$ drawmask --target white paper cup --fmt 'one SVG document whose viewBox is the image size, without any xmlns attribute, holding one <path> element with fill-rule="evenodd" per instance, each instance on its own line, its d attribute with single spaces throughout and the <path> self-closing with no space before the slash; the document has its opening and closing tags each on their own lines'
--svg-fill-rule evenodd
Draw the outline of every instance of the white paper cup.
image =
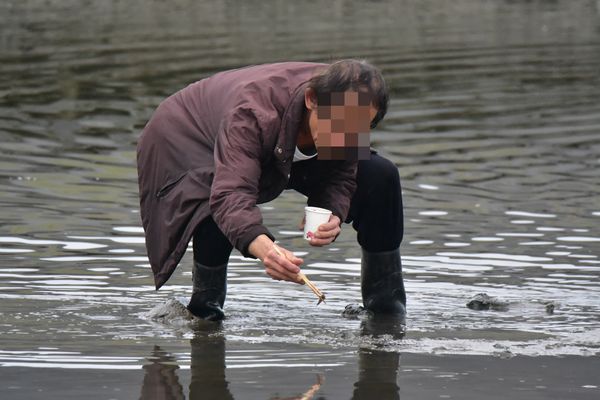
<svg viewBox="0 0 600 400">
<path fill-rule="evenodd" d="M 306 206 L 305 211 L 304 239 L 309 241 L 313 234 L 313 233 L 317 231 L 320 225 L 329 221 L 332 211 L 325 209 L 316 207 Z"/>
</svg>

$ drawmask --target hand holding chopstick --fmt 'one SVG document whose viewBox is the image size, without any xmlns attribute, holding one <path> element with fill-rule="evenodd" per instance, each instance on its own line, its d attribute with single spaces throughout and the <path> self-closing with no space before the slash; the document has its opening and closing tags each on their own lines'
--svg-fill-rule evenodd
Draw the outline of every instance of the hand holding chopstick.
<svg viewBox="0 0 600 400">
<path fill-rule="evenodd" d="M 318 305 L 325 300 L 325 295 L 306 277 L 301 271 L 299 274 L 298 272 L 298 277 L 309 287 L 318 298 L 319 299 L 317 305 Z M 273 248 L 275 252 L 279 255 L 283 257 L 285 257 L 285 256 L 279 249 L 275 244 L 273 244 Z"/>
</svg>

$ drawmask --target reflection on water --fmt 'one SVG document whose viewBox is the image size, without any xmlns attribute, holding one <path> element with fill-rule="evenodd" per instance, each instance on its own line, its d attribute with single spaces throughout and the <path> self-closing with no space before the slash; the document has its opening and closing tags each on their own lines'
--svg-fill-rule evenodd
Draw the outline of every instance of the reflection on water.
<svg viewBox="0 0 600 400">
<path fill-rule="evenodd" d="M 140 395 L 140 399 L 149 399 L 156 400 L 160 399 L 169 400 L 180 400 L 186 398 L 176 373 L 179 367 L 176 363 L 176 358 L 165 352 L 159 346 L 155 346 L 151 354 L 148 358 L 150 364 L 144 365 L 144 378 Z M 224 398 L 231 398 L 230 396 Z"/>
<path fill-rule="evenodd" d="M 393 352 L 388 352 L 373 350 L 361 350 L 359 353 L 359 378 L 354 385 L 353 399 L 365 399 L 400 399 L 397 373 L 399 369 L 400 354 Z"/>
<path fill-rule="evenodd" d="M 177 373 L 180 368 L 176 357 L 162 350 L 160 346 L 155 346 L 151 354 L 147 359 L 151 363 L 144 365 L 144 378 L 141 390 L 140 399 L 150 400 L 157 399 L 169 400 L 210 398 L 217 399 L 233 399 L 225 374 L 225 341 L 223 336 L 218 333 L 214 335 L 200 335 L 191 339 L 191 358 L 189 367 L 191 372 L 191 383 L 185 393 L 189 393 L 189 397 L 185 394 Z"/>
<path fill-rule="evenodd" d="M 216 336 L 195 338 L 191 340 L 191 358 L 190 362 L 191 376 L 191 382 L 189 388 L 189 398 L 200 398 L 208 393 L 213 394 L 208 396 L 217 399 L 233 399 L 225 374 L 226 363 L 225 362 L 225 342 L 223 336 L 217 335 Z"/>
<path fill-rule="evenodd" d="M 226 372 L 280 368 L 287 363 L 318 365 L 326 373 L 319 395 L 328 389 L 328 375 L 357 351 L 395 369 L 384 353 L 477 354 L 511 357 L 521 355 L 597 356 L 600 345 L 600 135 L 600 23 L 596 0 L 537 2 L 533 1 L 421 0 L 364 2 L 348 0 L 316 1 L 313 6 L 277 0 L 258 2 L 108 0 L 81 5 L 80 0 L 6 1 L 0 3 L 0 318 L 0 365 L 6 372 L 19 369 L 141 371 L 151 342 L 176 358 L 179 378 L 191 363 L 180 355 L 189 353 L 195 329 L 185 324 L 164 324 L 145 317 L 153 307 L 191 294 L 191 255 L 187 256 L 165 288 L 155 292 L 139 222 L 135 146 L 140 131 L 161 99 L 189 83 L 222 69 L 255 63 L 286 60 L 325 60 L 363 56 L 382 68 L 393 93 L 387 117 L 372 135 L 373 144 L 398 165 L 403 184 L 406 228 L 402 251 L 408 298 L 408 331 L 404 338 L 362 332 L 364 321 L 339 316 L 346 305 L 360 300 L 360 254 L 351 227 L 345 226 L 334 248 L 310 249 L 295 230 L 305 199 L 291 192 L 262 207 L 265 221 L 285 246 L 303 254 L 306 274 L 327 294 L 327 302 L 315 308 L 313 294 L 304 287 L 269 280 L 256 262 L 234 253 L 228 270 L 229 292 L 221 334 L 227 341 Z M 474 311 L 465 306 L 476 293 L 486 293 L 509 304 L 506 311 Z M 268 348 L 316 345 L 321 350 L 293 357 Z M 317 371 L 312 371 L 290 395 L 305 393 L 313 384 Z M 551 302 L 555 312 L 545 312 Z"/>
<path fill-rule="evenodd" d="M 256 351 L 232 352 L 227 351 L 225 338 L 219 330 L 219 325 L 210 325 L 201 327 L 190 341 L 191 349 L 189 363 L 190 379 L 189 390 L 185 390 L 179 376 L 180 363 L 188 360 L 180 360 L 157 345 L 153 349 L 151 355 L 147 357 L 148 362 L 143 367 L 144 375 L 140 398 L 146 400 L 161 399 L 165 400 L 210 398 L 215 399 L 234 399 L 225 371 L 243 367 L 249 369 L 260 367 L 269 369 L 274 368 L 282 368 L 295 370 L 312 365 L 295 361 L 301 359 L 314 362 L 313 367 L 319 369 L 326 366 L 318 363 L 319 357 L 323 356 L 323 352 L 312 351 L 269 353 L 256 358 Z M 400 366 L 400 353 L 377 350 L 359 349 L 358 354 L 358 378 L 354 384 L 352 399 L 399 399 L 398 373 Z M 277 394 L 270 399 L 305 400 L 316 398 L 326 398 L 319 395 L 327 392 L 327 383 L 321 373 L 316 373 L 312 384 L 306 383 L 308 376 L 300 376 L 291 382 L 275 384 Z M 261 386 L 280 379 L 276 377 L 266 377 Z M 294 393 L 303 383 L 306 388 Z M 249 398 L 247 392 L 238 398 Z"/>
</svg>

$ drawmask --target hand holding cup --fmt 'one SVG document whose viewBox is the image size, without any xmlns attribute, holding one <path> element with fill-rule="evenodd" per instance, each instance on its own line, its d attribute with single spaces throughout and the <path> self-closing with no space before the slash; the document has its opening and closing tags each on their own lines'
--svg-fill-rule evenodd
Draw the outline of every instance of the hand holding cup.
<svg viewBox="0 0 600 400">
<path fill-rule="evenodd" d="M 334 241 L 341 231 L 340 224 L 341 222 L 338 216 L 333 215 L 331 211 L 322 208 L 307 206 L 305 210 L 304 238 L 313 246 L 321 246 L 329 244 Z"/>
</svg>

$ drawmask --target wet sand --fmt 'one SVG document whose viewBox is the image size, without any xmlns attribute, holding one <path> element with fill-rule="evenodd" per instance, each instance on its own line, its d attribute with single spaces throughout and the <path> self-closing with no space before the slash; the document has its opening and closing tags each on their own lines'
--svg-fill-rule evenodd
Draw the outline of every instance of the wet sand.
<svg viewBox="0 0 600 400">
<path fill-rule="evenodd" d="M 369 350 L 336 350 L 307 346 L 285 346 L 285 352 L 327 352 L 329 356 L 317 358 L 320 365 L 300 364 L 257 368 L 252 365 L 229 365 L 228 359 L 238 357 L 246 351 L 257 351 L 256 346 L 240 343 L 227 343 L 227 359 L 223 358 L 225 348 L 208 340 L 201 343 L 193 342 L 191 363 L 179 365 L 171 355 L 158 347 L 149 349 L 150 358 L 145 365 L 134 370 L 65 369 L 29 368 L 3 368 L 0 380 L 5 398 L 16 399 L 153 399 L 298 399 L 321 380 L 322 384 L 313 398 L 318 399 L 445 399 L 597 399 L 600 394 L 600 359 L 596 357 L 529 357 L 519 356 L 507 359 L 487 356 L 436 355 L 387 353 Z M 277 350 L 272 346 L 260 345 L 262 351 Z M 204 357 L 197 354 L 202 349 Z M 210 348 L 210 357 L 205 356 Z"/>
</svg>

